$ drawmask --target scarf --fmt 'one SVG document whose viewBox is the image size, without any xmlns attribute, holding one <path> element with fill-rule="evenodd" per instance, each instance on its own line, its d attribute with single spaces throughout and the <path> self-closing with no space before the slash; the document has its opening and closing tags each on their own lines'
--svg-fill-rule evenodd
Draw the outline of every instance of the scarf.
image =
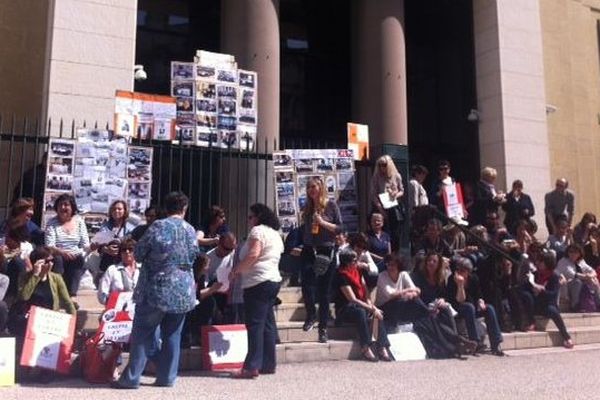
<svg viewBox="0 0 600 400">
<path fill-rule="evenodd" d="M 535 282 L 538 284 L 545 286 L 548 281 L 552 275 L 554 271 L 548 270 L 546 271 L 538 271 L 535 277 Z"/>
<path fill-rule="evenodd" d="M 350 284 L 350 286 L 356 298 L 362 301 L 366 301 L 366 289 L 362 283 L 361 278 L 360 272 L 356 266 L 349 266 L 344 268 L 339 268 L 338 272 L 341 276 L 345 277 Z"/>
</svg>

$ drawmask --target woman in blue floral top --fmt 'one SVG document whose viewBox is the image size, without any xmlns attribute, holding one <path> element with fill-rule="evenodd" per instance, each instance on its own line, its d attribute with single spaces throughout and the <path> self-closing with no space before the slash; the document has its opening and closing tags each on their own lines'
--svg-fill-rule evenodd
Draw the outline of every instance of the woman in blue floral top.
<svg viewBox="0 0 600 400">
<path fill-rule="evenodd" d="M 180 192 L 173 192 L 167 195 L 164 202 L 167 218 L 155 221 L 148 229 L 135 248 L 135 258 L 143 265 L 134 295 L 136 313 L 133 324 L 130 347 L 130 362 L 118 381 L 113 382 L 114 388 L 137 388 L 147 360 L 147 349 L 152 347 L 156 330 L 159 326 L 162 340 L 162 347 L 156 359 L 157 370 L 155 386 L 172 386 L 176 378 L 179 361 L 181 333 L 186 314 L 195 307 L 195 291 L 192 265 L 199 252 L 194 228 L 183 219 L 187 210 L 188 200 L 187 196 Z"/>
</svg>

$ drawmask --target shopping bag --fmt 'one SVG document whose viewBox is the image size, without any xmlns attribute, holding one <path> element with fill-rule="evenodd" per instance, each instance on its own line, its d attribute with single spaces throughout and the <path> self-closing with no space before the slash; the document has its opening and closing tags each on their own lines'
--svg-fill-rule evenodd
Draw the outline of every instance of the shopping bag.
<svg viewBox="0 0 600 400">
<path fill-rule="evenodd" d="M 0 386 L 13 386 L 15 383 L 15 338 L 9 337 L 5 338 L 0 338 Z"/>
<path fill-rule="evenodd" d="M 114 342 L 104 339 L 104 332 L 99 332 L 85 342 L 84 347 L 80 355 L 80 363 L 84 378 L 91 383 L 109 383 L 113 378 L 113 374 L 117 365 L 118 359 L 122 351 L 120 345 Z"/>
<path fill-rule="evenodd" d="M 390 351 L 396 361 L 421 360 L 425 360 L 427 353 L 418 336 L 412 332 L 400 332 L 393 334 L 388 334 L 388 339 L 390 343 Z"/>
<path fill-rule="evenodd" d="M 247 333 L 245 325 L 240 324 L 238 325 L 214 325 L 204 326 L 201 328 L 202 346 L 202 360 L 204 369 L 215 371 L 219 370 L 238 369 L 242 368 L 248 349 L 248 344 Z"/>
</svg>

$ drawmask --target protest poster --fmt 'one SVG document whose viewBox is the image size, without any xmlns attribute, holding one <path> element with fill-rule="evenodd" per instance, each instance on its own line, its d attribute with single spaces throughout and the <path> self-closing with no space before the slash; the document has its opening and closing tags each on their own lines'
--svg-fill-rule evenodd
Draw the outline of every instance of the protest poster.
<svg viewBox="0 0 600 400">
<path fill-rule="evenodd" d="M 245 325 L 240 324 L 238 325 L 210 325 L 201 327 L 202 347 L 202 357 L 203 369 L 215 371 L 222 370 L 230 370 L 242 368 L 248 350 L 247 333 Z"/>
<path fill-rule="evenodd" d="M 118 343 L 128 343 L 130 338 L 135 312 L 135 305 L 133 302 L 133 292 L 112 292 L 107 301 L 105 310 L 101 317 L 100 325 L 97 332 L 104 332 L 103 340 L 108 341 L 112 341 Z"/>
<path fill-rule="evenodd" d="M 174 126 L 176 115 L 176 99 L 170 96 L 156 95 L 127 91 L 117 90 L 115 96 L 115 134 L 119 136 L 138 138 L 145 140 L 173 140 L 175 131 Z M 193 82 L 178 82 L 173 84 L 172 90 L 182 96 L 193 96 Z"/>
<path fill-rule="evenodd" d="M 0 386 L 13 386 L 15 383 L 15 357 L 16 347 L 15 338 L 11 337 L 6 337 L 4 338 L 0 338 Z"/>
<path fill-rule="evenodd" d="M 351 149 L 353 151 L 355 160 L 369 160 L 369 133 L 368 126 L 363 124 L 352 123 L 348 122 L 347 125 L 347 131 L 348 149 Z"/>
<path fill-rule="evenodd" d="M 453 184 L 443 186 L 443 190 L 442 192 L 444 204 L 447 216 L 451 219 L 456 220 L 462 220 L 466 217 L 465 213 L 465 209 L 461 185 L 458 183 L 451 183 Z"/>
<path fill-rule="evenodd" d="M 30 310 L 21 358 L 20 365 L 31 367 L 37 367 L 54 370 L 62 374 L 68 374 L 71 366 L 71 356 L 73 344 L 76 321 L 76 316 L 40 307 L 32 306 Z"/>
</svg>

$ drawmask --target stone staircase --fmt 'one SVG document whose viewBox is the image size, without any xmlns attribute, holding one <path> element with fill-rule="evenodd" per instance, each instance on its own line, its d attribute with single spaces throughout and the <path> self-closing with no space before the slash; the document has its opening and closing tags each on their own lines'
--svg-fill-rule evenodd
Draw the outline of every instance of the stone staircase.
<svg viewBox="0 0 600 400">
<path fill-rule="evenodd" d="M 355 340 L 356 334 L 352 327 L 336 327 L 331 325 L 328 332 L 330 339 L 328 343 L 317 343 L 317 329 L 305 332 L 301 329 L 306 315 L 301 296 L 300 288 L 288 287 L 281 289 L 279 296 L 283 303 L 275 308 L 275 315 L 281 344 L 277 345 L 277 355 L 278 363 L 287 363 L 355 359 L 360 355 L 359 346 Z M 562 340 L 558 331 L 553 322 L 545 318 L 536 317 L 536 332 L 526 332 L 504 333 L 503 349 L 508 351 L 530 349 L 544 348 L 562 345 Z M 576 346 L 586 344 L 600 343 L 600 313 L 579 314 L 563 312 L 562 316 Z M 89 290 L 81 290 L 78 296 L 79 309 L 78 314 L 77 329 L 87 333 L 93 333 L 97 328 L 99 319 L 104 307 L 97 301 L 95 291 Z M 201 355 L 199 347 L 182 351 L 180 368 L 187 370 L 201 368 Z"/>
</svg>

